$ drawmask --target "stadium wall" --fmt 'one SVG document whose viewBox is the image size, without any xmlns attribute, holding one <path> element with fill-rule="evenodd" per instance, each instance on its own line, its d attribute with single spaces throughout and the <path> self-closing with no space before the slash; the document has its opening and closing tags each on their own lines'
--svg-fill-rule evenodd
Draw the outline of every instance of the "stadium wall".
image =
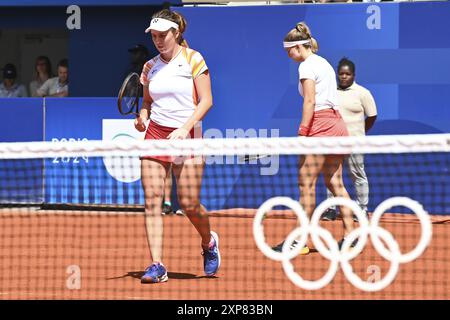
<svg viewBox="0 0 450 320">
<path fill-rule="evenodd" d="M 297 91 L 297 66 L 288 59 L 281 45 L 284 35 L 296 22 L 307 21 L 320 45 L 319 54 L 327 58 L 334 67 L 342 56 L 346 56 L 356 63 L 357 82 L 371 90 L 377 103 L 379 113 L 377 122 L 369 134 L 404 134 L 449 132 L 450 124 L 450 41 L 446 34 L 450 27 L 450 2 L 427 2 L 423 3 L 411 3 L 292 5 L 275 6 L 215 7 L 193 7 L 175 8 L 187 17 L 189 25 L 186 37 L 193 48 L 201 52 L 206 59 L 212 78 L 214 106 L 204 121 L 204 129 L 209 137 L 228 136 L 292 136 L 296 134 L 301 115 L 301 99 Z M 0 118 L 1 142 L 63 139 L 104 139 L 106 120 L 119 119 L 114 98 L 69 98 L 65 99 L 46 99 L 43 118 L 44 103 L 43 99 L 0 100 L 1 113 L 11 115 Z M 44 201 L 51 203 L 118 203 L 131 204 L 142 203 L 142 193 L 139 181 L 123 182 L 114 179 L 103 163 L 87 163 L 82 159 L 49 159 L 46 165 L 47 179 Z M 86 96 L 108 89 L 112 94 L 117 91 L 123 71 L 111 67 L 104 83 L 91 74 L 98 61 L 90 60 L 88 46 L 99 38 L 95 52 L 101 48 L 106 49 L 103 60 L 105 64 L 126 60 L 126 47 L 121 40 L 138 33 L 147 22 L 147 13 L 139 17 L 126 15 L 126 19 L 134 20 L 133 27 L 125 28 L 122 37 L 114 39 L 114 29 L 108 29 L 117 19 L 103 19 L 97 22 L 92 18 L 91 27 L 78 34 L 73 31 L 70 36 L 71 82 L 78 92 Z M 269 197 L 281 193 L 275 189 L 258 193 L 259 197 L 245 196 L 245 186 L 268 165 L 258 164 L 228 168 L 234 173 L 221 186 L 221 192 L 213 187 L 221 184 L 208 181 L 208 171 L 218 169 L 211 166 L 206 172 L 203 200 L 208 209 L 248 206 L 256 206 Z M 371 194 L 380 196 L 371 199 L 371 209 L 379 203 L 386 194 L 409 195 L 434 208 L 435 213 L 450 213 L 433 195 L 420 195 L 413 185 L 405 190 L 401 181 L 391 181 L 399 186 L 386 192 L 376 173 L 368 171 L 374 187 Z M 33 103 L 42 121 L 31 123 L 20 133 L 11 126 L 15 112 L 24 112 Z M 69 166 L 77 170 L 72 182 L 61 177 Z M 437 168 L 443 178 L 448 177 L 448 168 Z M 105 35 L 111 47 L 103 47 L 101 35 Z M 265 183 L 272 183 L 276 177 L 265 176 Z M 299 194 L 294 190 L 286 196 L 296 198 Z M 91 185 L 97 175 L 102 184 Z M 435 191 L 440 195 L 449 193 L 445 189 Z M 285 182 L 295 184 L 295 174 L 291 174 L 294 180 Z M 418 20 L 424 28 L 417 27 Z M 421 183 L 413 180 L 407 184 Z M 71 191 L 75 184 L 77 192 Z M 319 198 L 325 194 L 319 191 Z M 108 133 L 109 138 L 116 136 Z"/>
</svg>

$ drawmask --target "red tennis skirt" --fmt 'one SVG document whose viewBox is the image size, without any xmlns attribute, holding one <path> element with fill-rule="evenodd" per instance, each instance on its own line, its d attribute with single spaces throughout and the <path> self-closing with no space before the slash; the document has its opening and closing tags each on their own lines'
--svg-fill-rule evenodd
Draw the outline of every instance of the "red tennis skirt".
<svg viewBox="0 0 450 320">
<path fill-rule="evenodd" d="M 168 135 L 178 128 L 162 126 L 151 120 L 146 132 L 145 138 L 146 140 L 159 139 L 167 139 Z M 175 162 L 175 159 L 179 159 L 181 157 L 171 156 L 144 156 L 139 159 L 155 159 L 160 161 L 172 163 Z M 188 139 L 197 138 L 202 138 L 202 134 L 201 127 L 193 128 L 190 132 Z M 186 158 L 194 158 L 192 156 Z"/>
<path fill-rule="evenodd" d="M 335 136 L 348 136 L 349 134 L 345 123 L 338 110 L 330 109 L 327 109 L 314 112 L 311 128 L 309 132 L 308 136 L 312 137 Z"/>
</svg>

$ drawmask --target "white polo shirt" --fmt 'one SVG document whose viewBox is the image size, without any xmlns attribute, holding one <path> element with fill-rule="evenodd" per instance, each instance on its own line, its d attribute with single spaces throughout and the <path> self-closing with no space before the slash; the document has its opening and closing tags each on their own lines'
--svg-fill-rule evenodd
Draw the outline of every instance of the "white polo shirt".
<svg viewBox="0 0 450 320">
<path fill-rule="evenodd" d="M 314 80 L 316 92 L 315 97 L 315 102 L 316 102 L 314 111 L 317 111 L 331 108 L 337 110 L 338 109 L 337 86 L 336 75 L 332 66 L 323 58 L 315 54 L 312 54 L 304 61 L 299 66 L 299 79 L 309 79 Z M 303 97 L 303 90 L 301 82 L 299 82 L 299 91 L 301 96 Z"/>
<path fill-rule="evenodd" d="M 194 112 L 198 102 L 197 94 L 195 90 L 194 79 L 203 73 L 208 69 L 204 60 L 201 54 L 193 49 L 182 47 L 178 54 L 169 62 L 164 61 L 159 55 L 149 61 L 144 65 L 140 80 L 142 85 L 148 90 L 152 100 L 150 119 L 160 125 L 174 128 L 178 128 L 184 125 Z"/>
</svg>

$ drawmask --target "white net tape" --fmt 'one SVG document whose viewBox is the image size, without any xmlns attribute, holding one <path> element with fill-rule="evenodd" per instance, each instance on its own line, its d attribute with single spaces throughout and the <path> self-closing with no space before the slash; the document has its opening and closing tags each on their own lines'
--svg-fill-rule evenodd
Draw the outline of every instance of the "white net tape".
<svg viewBox="0 0 450 320">
<path fill-rule="evenodd" d="M 290 155 L 313 154 L 340 154 L 361 153 L 365 154 L 438 152 L 450 152 L 450 134 L 427 134 L 425 135 L 398 135 L 355 137 L 331 137 L 319 138 L 307 137 L 253 138 L 220 139 L 155 140 L 139 141 L 141 140 L 117 141 L 40 142 L 0 143 L 0 159 L 14 159 L 43 158 L 61 156 L 140 156 L 145 155 L 149 156 L 160 155 L 180 156 L 197 155 L 235 155 L 239 156 L 251 154 Z"/>
</svg>

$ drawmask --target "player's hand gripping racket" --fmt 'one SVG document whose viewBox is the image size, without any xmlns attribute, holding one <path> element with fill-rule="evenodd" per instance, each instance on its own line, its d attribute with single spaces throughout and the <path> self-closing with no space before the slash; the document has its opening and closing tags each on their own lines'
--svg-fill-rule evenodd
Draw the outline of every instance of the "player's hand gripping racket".
<svg viewBox="0 0 450 320">
<path fill-rule="evenodd" d="M 139 99 L 141 95 L 142 90 L 142 86 L 140 83 L 140 76 L 136 73 L 130 73 L 123 82 L 119 92 L 118 99 L 118 106 L 119 112 L 123 115 L 128 115 L 133 114 L 137 117 L 139 117 Z"/>
</svg>

